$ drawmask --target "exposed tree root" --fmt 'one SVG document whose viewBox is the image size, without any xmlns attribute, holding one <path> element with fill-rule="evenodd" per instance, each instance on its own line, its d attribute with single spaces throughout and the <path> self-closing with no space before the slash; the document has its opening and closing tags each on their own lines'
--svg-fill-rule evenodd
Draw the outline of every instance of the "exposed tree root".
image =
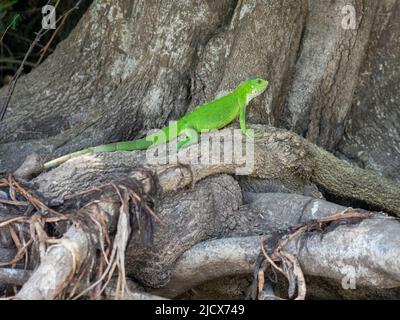
<svg viewBox="0 0 400 320">
<path fill-rule="evenodd" d="M 337 158 L 294 133 L 286 130 L 263 126 L 251 126 L 263 137 L 256 140 L 254 151 L 254 169 L 250 173 L 250 177 L 282 181 L 296 189 L 302 188 L 305 184 L 314 183 L 324 191 L 332 195 L 346 198 L 365 203 L 377 209 L 400 216 L 400 186 L 372 171 L 364 170 Z M 232 133 L 233 129 L 229 128 L 216 133 L 220 136 L 234 137 L 232 145 L 222 145 L 221 154 L 225 152 L 233 154 L 235 161 L 231 164 L 221 162 L 211 165 L 205 161 L 205 155 L 201 155 L 197 152 L 198 146 L 192 146 L 180 152 L 178 164 L 161 164 L 149 163 L 146 159 L 146 152 L 123 152 L 84 156 L 77 159 L 73 159 L 53 170 L 43 173 L 33 180 L 39 186 L 39 190 L 47 196 L 54 198 L 65 195 L 68 190 L 84 191 L 89 183 L 101 183 L 105 181 L 109 181 L 122 174 L 129 174 L 135 166 L 145 165 L 158 174 L 159 184 L 164 192 L 179 190 L 211 175 L 226 173 L 234 174 L 246 164 L 246 159 L 238 153 L 246 148 L 238 149 L 244 142 Z"/>
<path fill-rule="evenodd" d="M 307 222 L 295 227 L 290 233 L 286 234 L 270 254 L 265 247 L 269 245 L 268 240 L 261 241 L 263 259 L 259 261 L 258 269 L 256 273 L 257 277 L 257 286 L 258 292 L 253 292 L 253 298 L 257 293 L 258 298 L 262 300 L 266 299 L 266 295 L 264 290 L 266 277 L 265 274 L 270 267 L 275 272 L 280 272 L 286 279 L 288 283 L 288 295 L 289 299 L 293 298 L 297 290 L 297 296 L 294 300 L 304 300 L 306 296 L 306 285 L 304 275 L 296 254 L 292 254 L 286 251 L 285 246 L 291 241 L 302 236 L 308 232 L 312 232 L 316 230 L 322 233 L 334 223 L 346 222 L 347 223 L 357 222 L 374 216 L 368 212 L 362 212 L 358 210 L 353 210 L 349 208 L 342 212 L 313 221 Z M 280 267 L 276 264 L 278 263 L 282 266 Z M 278 297 L 276 299 L 282 299 Z"/>
<path fill-rule="evenodd" d="M 302 269 L 297 258 L 299 252 L 289 252 L 285 250 L 286 245 L 291 241 L 295 240 L 314 230 L 317 225 L 322 233 L 325 226 L 333 222 L 365 219 L 371 217 L 371 213 L 364 213 L 350 210 L 347 213 L 343 212 L 297 226 L 294 230 L 285 235 L 275 248 L 272 254 L 268 254 L 264 246 L 270 246 L 270 241 L 275 242 L 272 238 L 262 240 L 260 248 L 260 237 L 246 237 L 221 239 L 202 242 L 183 254 L 176 264 L 169 284 L 159 289 L 154 290 L 150 292 L 163 296 L 171 298 L 178 296 L 188 290 L 197 286 L 202 283 L 215 279 L 240 274 L 255 274 L 255 292 L 249 295 L 254 299 L 260 299 L 273 298 L 265 295 L 265 289 L 267 285 L 264 274 L 269 266 L 283 274 L 289 283 L 289 299 L 294 295 L 296 288 L 298 293 L 296 299 L 304 299 L 306 295 L 306 286 Z M 283 262 L 282 269 L 276 265 L 277 261 Z"/>
<path fill-rule="evenodd" d="M 156 179 L 142 170 L 136 168 L 137 163 L 146 163 L 142 152 L 104 154 L 74 159 L 51 171 L 42 174 L 34 180 L 45 199 L 56 198 L 51 201 L 41 200 L 24 188 L 15 180 L 3 180 L 3 184 L 15 189 L 23 198 L 10 195 L 10 199 L 2 199 L 3 206 L 24 207 L 28 204 L 32 206 L 31 212 L 51 213 L 47 218 L 40 215 L 16 215 L 0 222 L 3 228 L 8 226 L 18 252 L 14 260 L 7 263 L 13 265 L 25 257 L 32 242 L 37 245 L 41 263 L 30 279 L 15 296 L 20 299 L 32 299 L 77 298 L 88 295 L 93 299 L 100 298 L 111 281 L 114 271 L 119 271 L 113 298 L 134 297 L 130 292 L 125 273 L 125 253 L 132 230 L 132 213 L 143 242 L 152 242 L 152 218 L 162 223 L 153 211 L 147 195 L 160 187 L 164 198 L 170 193 L 215 174 L 226 173 L 234 174 L 244 163 L 204 165 L 191 146 L 182 152 L 186 157 L 181 158 L 179 164 L 166 165 L 151 163 L 145 165 L 156 173 Z M 397 185 L 371 172 L 359 169 L 334 157 L 294 134 L 287 131 L 263 127 L 264 137 L 257 141 L 255 148 L 255 165 L 251 177 L 267 179 L 279 179 L 295 188 L 313 182 L 335 195 L 350 194 L 356 199 L 396 214 L 400 206 L 396 207 L 400 200 L 394 196 L 400 190 Z M 238 238 L 233 240 L 229 238 L 201 243 L 188 250 L 176 264 L 171 279 L 165 287 L 153 291 L 157 296 L 174 297 L 193 287 L 211 279 L 237 274 L 254 272 L 255 263 L 260 252 L 259 238 Z M 313 231 L 331 221 L 321 218 L 315 222 L 304 224 L 276 250 L 271 252 L 264 250 L 264 259 L 277 270 L 283 272 L 289 283 L 288 297 L 306 298 L 306 289 L 303 274 L 329 276 L 338 281 L 343 275 L 341 270 L 330 269 L 343 252 L 327 255 L 330 246 L 334 245 L 336 240 L 331 238 L 328 244 L 319 238 L 307 237 L 308 231 Z M 397 263 L 383 268 L 385 274 L 394 274 L 390 280 L 384 275 L 376 276 L 374 268 L 362 275 L 359 281 L 362 285 L 370 285 L 373 278 L 374 285 L 381 287 L 392 287 L 397 285 Z M 73 223 L 61 239 L 49 238 L 44 228 L 45 223 L 61 221 L 69 218 Z M 265 263 L 257 272 L 257 297 L 261 299 L 272 298 L 264 271 Z M 19 242 L 12 227 L 16 224 L 29 224 L 36 237 Z M 81 207 L 75 215 L 66 216 L 51 208 L 49 203 L 58 203 L 60 208 L 76 212 L 76 206 Z M 362 228 L 351 229 L 353 238 L 368 239 Z M 306 252 L 298 245 L 297 238 L 306 239 L 307 246 L 314 249 Z M 240 214 L 250 217 L 253 213 L 243 208 Z M 131 182 L 127 184 L 120 177 L 128 175 Z M 350 231 L 338 228 L 328 234 Z M 304 203 L 303 212 L 310 200 L 304 199 Z M 87 184 L 99 186 L 87 190 Z M 291 201 L 291 195 L 285 195 L 285 201 Z M 190 164 L 196 157 L 200 164 Z M 339 218 L 362 218 L 346 216 L 349 212 Z M 353 257 L 356 261 L 357 251 L 354 247 Z M 69 196 L 67 191 L 74 190 L 74 196 Z M 373 252 L 371 259 L 380 257 Z M 393 226 L 398 225 L 397 221 L 390 222 Z M 229 134 L 230 128 L 221 133 Z M 268 234 L 270 230 L 264 229 L 263 233 Z M 347 173 L 343 176 L 339 169 Z M 111 183 L 111 178 L 119 182 Z"/>
<path fill-rule="evenodd" d="M 152 293 L 166 297 L 173 298 L 202 283 L 210 280 L 232 275 L 241 274 L 252 274 L 254 270 L 257 257 L 260 251 L 259 241 L 259 237 L 250 237 L 248 238 L 230 238 L 208 241 L 200 243 L 183 254 L 176 264 L 170 282 L 166 286 L 156 290 L 151 290 Z"/>
<path fill-rule="evenodd" d="M 129 295 L 129 289 L 126 284 L 125 267 L 125 251 L 133 227 L 137 228 L 144 241 L 151 241 L 152 234 L 151 217 L 159 219 L 141 195 L 143 191 L 141 183 L 132 179 L 114 184 L 102 185 L 79 195 L 91 199 L 78 211 L 69 217 L 73 223 L 61 239 L 48 237 L 38 212 L 31 217 L 20 216 L 8 219 L 0 223 L 2 227 L 18 223 L 30 223 L 32 228 L 36 228 L 36 239 L 30 239 L 18 252 L 13 260 L 2 265 L 14 265 L 22 258 L 27 256 L 30 245 L 38 243 L 40 254 L 40 264 L 33 274 L 16 295 L 15 299 L 54 299 L 62 295 L 71 298 L 77 298 L 90 293 L 94 298 L 98 298 L 103 293 L 115 271 L 119 271 L 115 294 L 117 298 L 121 295 Z M 19 194 L 23 196 L 24 200 L 32 204 L 43 204 L 40 208 L 47 207 L 29 193 L 10 177 L 9 190 L 15 185 L 19 185 Z M 12 199 L 6 204 L 16 206 L 22 206 L 23 202 Z M 21 284 L 26 279 L 21 277 L 22 271 L 15 271 L 20 274 L 18 280 L 15 275 L 13 279 Z M 114 238 L 110 242 L 109 233 L 116 229 Z M 94 281 L 87 282 L 92 276 L 92 272 L 98 274 Z M 99 249 L 99 267 L 97 267 L 97 257 L 96 249 Z M 81 289 L 85 282 L 89 283 L 88 288 Z M 61 219 L 51 219 L 46 222 L 57 221 Z M 20 242 L 15 234 L 14 241 Z M 57 213 L 64 220 L 68 218 Z M 67 199 L 66 206 L 71 206 Z M 56 212 L 50 208 L 49 212 Z"/>
<path fill-rule="evenodd" d="M 10 268 L 0 268 L 0 283 L 3 284 L 14 285 L 18 285 L 20 286 L 27 282 L 30 277 L 32 276 L 32 272 L 30 271 L 23 270 Z"/>
<path fill-rule="evenodd" d="M 168 300 L 168 299 L 160 296 L 145 292 L 145 290 L 139 286 L 134 282 L 132 280 L 126 279 L 126 282 L 130 289 L 123 294 L 124 295 L 118 296 L 116 294 L 117 290 L 116 289 L 117 281 L 112 281 L 106 289 L 105 292 L 105 299 L 109 300 L 113 300 L 117 299 L 122 300 Z"/>
<path fill-rule="evenodd" d="M 280 241 L 276 242 L 276 235 L 247 237 L 227 238 L 202 242 L 188 250 L 176 263 L 170 282 L 164 287 L 149 291 L 155 294 L 170 298 L 176 297 L 188 290 L 208 281 L 233 275 L 254 274 L 254 283 L 249 293 L 249 297 L 253 299 L 263 299 L 280 300 L 284 299 L 273 294 L 272 288 L 276 285 L 282 286 L 270 272 L 274 271 L 283 274 L 287 282 L 288 297 L 293 298 L 296 293 L 295 299 L 306 299 L 306 284 L 304 274 L 312 274 L 319 273 L 340 283 L 346 278 L 346 270 L 350 268 L 359 269 L 357 257 L 363 257 L 363 248 L 358 252 L 354 252 L 353 260 L 349 261 L 347 266 L 343 266 L 343 270 L 338 273 L 335 264 L 327 264 L 324 256 L 333 255 L 331 259 L 335 260 L 338 255 L 344 255 L 349 248 L 343 248 L 344 251 L 330 252 L 324 247 L 319 245 L 323 238 L 325 233 L 330 234 L 329 239 L 336 238 L 339 243 L 342 236 L 352 230 L 352 235 L 356 235 L 355 242 L 360 241 L 364 236 L 365 226 L 357 226 L 363 219 L 371 219 L 369 223 L 373 224 L 375 219 L 383 219 L 378 215 L 374 215 L 368 212 L 349 209 L 345 211 L 305 223 L 293 228 L 286 233 L 280 236 Z M 369 277 L 369 285 L 373 284 L 379 287 L 394 287 L 398 285 L 400 277 L 395 270 L 399 268 L 399 265 L 393 267 L 392 271 L 381 269 L 372 265 L 372 261 L 379 256 L 370 256 L 371 266 L 361 275 L 355 275 L 357 285 L 366 285 L 365 278 Z M 393 223 L 399 228 L 397 221 L 389 220 L 385 223 L 389 225 Z M 335 246 L 334 241 L 324 241 L 327 245 Z M 307 248 L 313 248 L 310 252 Z M 388 248 L 392 247 L 388 243 Z"/>
<path fill-rule="evenodd" d="M 289 283 L 289 297 L 293 296 L 297 289 L 297 299 L 305 299 L 306 289 L 303 273 L 314 274 L 331 266 L 322 257 L 330 251 L 320 245 L 321 238 L 307 235 L 328 231 L 331 237 L 340 239 L 346 232 L 343 227 L 348 228 L 366 218 L 382 220 L 383 216 L 351 210 L 309 221 L 293 227 L 277 243 L 274 235 L 266 237 L 260 249 L 260 237 L 249 237 L 227 238 L 200 243 L 189 250 L 176 263 L 170 282 L 165 287 L 151 291 L 154 297 L 135 288 L 131 292 L 124 273 L 124 258 L 119 255 L 125 253 L 128 231 L 127 223 L 123 223 L 127 215 L 126 196 L 121 195 L 121 187 L 118 196 L 103 185 L 93 189 L 104 192 L 98 200 L 87 204 L 80 210 L 79 215 L 89 217 L 97 227 L 89 230 L 84 224 L 84 220 L 77 219 L 61 239 L 47 239 L 47 243 L 54 244 L 47 251 L 38 268 L 29 280 L 16 295 L 16 299 L 54 299 L 61 296 L 72 298 L 87 294 L 96 299 L 109 284 L 115 267 L 120 272 L 114 286 L 116 290 L 112 293 L 106 292 L 107 297 L 114 299 L 151 299 L 159 297 L 176 297 L 189 289 L 210 280 L 236 274 L 256 274 L 257 298 L 262 299 L 278 298 L 265 292 L 271 287 L 264 274 L 268 263 L 285 276 Z M 99 248 L 105 259 L 105 269 L 94 267 L 93 248 Z M 106 248 L 104 244 L 111 244 L 106 236 L 114 229 L 104 226 L 117 225 L 112 247 Z M 384 274 L 380 286 L 395 286 L 394 282 L 388 285 L 386 275 L 391 273 L 388 269 L 383 269 Z M 85 275 L 92 274 L 94 270 L 98 279 L 85 285 Z M 359 234 L 353 227 L 354 242 L 359 237 L 363 237 L 364 228 L 360 228 Z M 370 274 L 362 275 L 376 284 L 379 277 L 373 278 L 373 267 Z M 261 253 L 267 263 L 257 265 Z M 337 278 L 333 268 L 329 274 L 340 281 L 340 272 Z M 387 224 L 398 224 L 396 220 L 387 219 Z M 328 245 L 336 246 L 334 241 L 329 241 Z M 80 196 L 88 195 L 92 192 L 80 193 Z M 303 250 L 305 248 L 313 248 L 313 251 Z M 394 273 L 398 266 L 392 265 Z M 282 267 L 276 266 L 280 260 Z M 334 254 L 344 254 L 340 251 Z M 347 222 L 343 226 L 340 222 Z"/>
</svg>

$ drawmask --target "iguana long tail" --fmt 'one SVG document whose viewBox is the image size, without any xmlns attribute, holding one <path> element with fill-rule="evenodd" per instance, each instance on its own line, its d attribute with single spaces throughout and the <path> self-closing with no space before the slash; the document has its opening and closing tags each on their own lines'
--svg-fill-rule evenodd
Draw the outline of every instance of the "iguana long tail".
<svg viewBox="0 0 400 320">
<path fill-rule="evenodd" d="M 44 164 L 44 169 L 48 169 L 59 165 L 71 159 L 82 155 L 99 153 L 106 152 L 126 151 L 143 150 L 150 148 L 150 147 L 158 145 L 175 138 L 179 135 L 176 131 L 176 133 L 172 132 L 169 127 L 165 127 L 156 133 L 144 138 L 130 141 L 125 141 L 112 143 L 84 149 L 65 155 L 50 161 Z"/>
<path fill-rule="evenodd" d="M 151 141 L 145 138 L 136 140 L 112 143 L 84 149 L 65 155 L 50 161 L 44 164 L 44 169 L 48 169 L 59 165 L 71 159 L 82 155 L 99 153 L 106 152 L 124 151 L 143 150 L 151 147 L 154 143 Z"/>
</svg>

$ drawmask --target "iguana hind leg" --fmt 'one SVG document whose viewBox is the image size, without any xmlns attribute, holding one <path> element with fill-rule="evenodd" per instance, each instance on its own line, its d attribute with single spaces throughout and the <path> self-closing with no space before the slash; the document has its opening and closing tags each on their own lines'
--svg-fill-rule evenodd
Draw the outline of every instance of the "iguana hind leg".
<svg viewBox="0 0 400 320">
<path fill-rule="evenodd" d="M 177 147 L 178 151 L 189 146 L 190 145 L 197 143 L 199 139 L 197 131 L 191 128 L 187 128 L 180 132 L 180 135 L 184 135 L 185 137 L 181 140 L 177 142 Z"/>
</svg>

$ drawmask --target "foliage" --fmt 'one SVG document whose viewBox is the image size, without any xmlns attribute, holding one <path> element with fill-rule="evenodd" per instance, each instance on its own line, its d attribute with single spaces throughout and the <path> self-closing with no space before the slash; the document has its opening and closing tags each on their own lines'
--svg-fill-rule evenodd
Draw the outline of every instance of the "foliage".
<svg viewBox="0 0 400 320">
<path fill-rule="evenodd" d="M 75 6 L 79 0 L 65 0 L 61 1 L 53 0 L 32 0 L 28 1 L 18 0 L 0 0 L 0 87 L 8 83 L 17 70 L 25 56 L 35 37 L 37 32 L 42 29 L 42 6 L 49 4 L 56 6 L 56 12 L 57 18 Z M 52 53 L 58 43 L 67 37 L 69 33 L 74 27 L 88 7 L 92 1 L 90 0 L 80 0 L 79 10 L 74 11 L 62 25 L 57 24 L 58 30 L 49 30 L 34 47 L 26 61 L 24 66 L 23 73 L 28 73 L 34 67 Z"/>
<path fill-rule="evenodd" d="M 15 30 L 22 19 L 20 14 L 19 14 L 13 10 L 13 6 L 18 3 L 19 0 L 5 0 L 0 3 L 0 31 L 1 33 L 5 32 L 8 28 Z"/>
</svg>

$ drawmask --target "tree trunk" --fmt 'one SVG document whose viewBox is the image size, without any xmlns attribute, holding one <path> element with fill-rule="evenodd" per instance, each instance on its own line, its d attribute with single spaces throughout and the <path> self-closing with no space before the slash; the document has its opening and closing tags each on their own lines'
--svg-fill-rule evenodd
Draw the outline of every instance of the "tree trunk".
<svg viewBox="0 0 400 320">
<path fill-rule="evenodd" d="M 246 239 L 297 224 L 289 214 L 280 218 L 279 203 L 285 203 L 288 212 L 310 211 L 306 198 L 297 199 L 295 194 L 329 200 L 334 212 L 345 209 L 339 205 L 359 207 L 399 215 L 400 182 L 399 39 L 400 0 L 358 0 L 310 1 L 256 0 L 108 1 L 100 0 L 93 3 L 72 32 L 40 66 L 19 80 L 5 118 L 0 125 L 0 171 L 11 172 L 18 168 L 28 155 L 36 153 L 46 160 L 86 147 L 117 141 L 134 139 L 179 118 L 197 106 L 236 87 L 242 81 L 258 76 L 268 79 L 270 86 L 264 95 L 254 100 L 248 108 L 248 122 L 259 126 L 266 135 L 264 142 L 258 145 L 256 171 L 249 177 L 236 177 L 232 168 L 193 169 L 198 181 L 205 177 L 193 190 L 184 190 L 177 184 L 160 198 L 159 212 L 170 221 L 165 230 L 155 229 L 156 244 L 150 249 L 141 247 L 133 238 L 127 252 L 127 271 L 153 293 L 173 297 L 189 289 L 173 270 L 180 258 L 201 242 L 212 239 L 238 238 L 248 244 Z M 37 189 L 50 198 L 58 198 L 125 175 L 135 167 L 145 164 L 144 153 L 134 152 L 130 155 L 119 153 L 72 161 L 33 179 Z M 366 222 L 352 234 L 370 254 L 360 267 L 382 257 L 373 250 L 384 244 L 372 242 L 374 232 L 383 231 L 388 251 L 396 246 L 389 233 L 398 231 L 397 221 L 385 232 L 383 225 Z M 316 270 L 318 256 L 323 257 L 327 265 L 333 265 L 326 253 L 338 244 L 330 237 L 319 250 L 316 239 L 312 258 L 299 255 L 308 275 L 323 278 L 329 269 Z M 361 277 L 362 286 L 373 287 L 366 276 L 377 275 L 376 288 L 383 289 L 399 287 L 397 265 L 388 269 L 392 282 L 372 268 Z M 342 23 L 346 15 L 341 11 L 347 4 L 355 7 L 355 29 L 345 29 Z M 366 171 L 339 160 L 316 145 L 359 166 L 377 171 Z M 336 232 L 349 241 L 351 226 Z M 277 223 L 265 224 L 267 212 L 273 212 Z M 258 202 L 268 199 L 272 202 L 254 209 L 255 194 Z M 298 134 L 271 128 L 266 125 L 288 129 Z M 361 251 L 354 249 L 352 259 L 357 259 Z M 332 273 L 335 281 L 340 281 L 340 272 Z M 233 276 L 223 272 L 212 276 Z M 243 270 L 248 270 L 248 263 L 242 262 Z M 0 96 L 7 94 L 3 87 Z M 185 186 L 189 177 L 184 174 Z"/>
</svg>

